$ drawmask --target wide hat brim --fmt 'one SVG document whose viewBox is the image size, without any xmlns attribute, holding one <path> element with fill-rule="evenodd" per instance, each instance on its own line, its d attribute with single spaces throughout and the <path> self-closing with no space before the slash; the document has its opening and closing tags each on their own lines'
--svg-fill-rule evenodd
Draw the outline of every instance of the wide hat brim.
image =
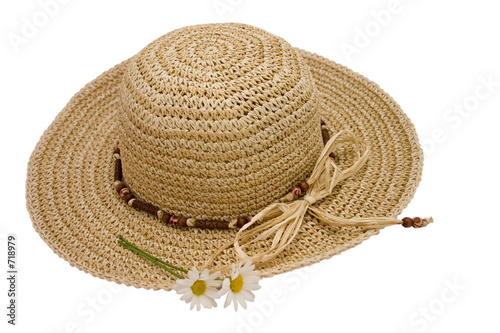
<svg viewBox="0 0 500 333">
<path fill-rule="evenodd" d="M 113 149 L 118 137 L 117 121 L 119 86 L 128 61 L 125 61 L 97 77 L 74 96 L 41 137 L 29 160 L 27 182 L 27 207 L 36 230 L 55 253 L 75 267 L 97 277 L 135 287 L 170 290 L 176 280 L 160 268 L 136 255 L 116 242 L 119 235 L 159 258 L 184 268 L 199 267 L 219 248 L 235 238 L 236 230 L 181 229 L 161 224 L 157 218 L 130 207 L 120 199 L 113 186 Z M 297 49 L 308 65 L 322 99 L 320 112 L 331 133 L 346 129 L 365 141 L 371 149 L 369 160 L 360 172 L 341 183 L 331 195 L 315 204 L 324 210 L 341 217 L 397 217 L 413 197 L 421 177 L 423 156 L 414 126 L 396 102 L 376 84 L 351 70 L 330 60 L 303 50 Z M 289 247 L 274 260 L 260 267 L 261 276 L 268 277 L 318 262 L 331 257 L 357 245 L 378 232 L 357 227 L 336 227 L 325 225 L 307 213 L 299 232 Z M 222 267 L 235 261 L 234 251 L 231 247 L 216 258 L 211 268 Z"/>
</svg>

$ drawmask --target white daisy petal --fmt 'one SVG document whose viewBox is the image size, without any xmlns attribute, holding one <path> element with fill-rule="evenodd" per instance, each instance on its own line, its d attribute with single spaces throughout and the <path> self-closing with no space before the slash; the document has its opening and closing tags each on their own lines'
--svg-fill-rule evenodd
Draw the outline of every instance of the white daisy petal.
<svg viewBox="0 0 500 333">
<path fill-rule="evenodd" d="M 220 276 L 220 271 L 217 271 L 209 275 L 209 279 L 212 280 L 214 280 Z"/>
<path fill-rule="evenodd" d="M 226 299 L 226 300 L 224 304 L 224 308 L 225 308 L 230 305 L 233 297 L 231 293 L 228 293 Z"/>
<path fill-rule="evenodd" d="M 261 286 L 257 284 L 248 284 L 244 286 L 244 289 L 249 291 L 253 291 L 257 290 L 261 288 Z"/>
<path fill-rule="evenodd" d="M 255 297 L 255 295 L 250 291 L 245 290 L 241 290 L 240 293 L 243 297 L 242 298 L 247 300 L 251 302 L 253 302 Z"/>
<path fill-rule="evenodd" d="M 261 273 L 257 270 L 250 270 L 248 271 L 243 272 L 240 274 L 244 275 L 255 276 L 259 276 L 260 274 Z"/>
<path fill-rule="evenodd" d="M 242 274 L 242 278 L 243 278 L 245 283 L 248 284 L 255 284 L 259 282 L 260 280 L 260 278 L 256 276 L 243 276 Z"/>
<path fill-rule="evenodd" d="M 194 296 L 192 292 L 188 293 L 187 293 L 183 295 L 180 299 L 186 302 L 187 303 L 191 302 L 191 301 L 193 297 Z"/>
<path fill-rule="evenodd" d="M 192 283 L 191 280 L 187 279 L 178 279 L 175 284 L 173 288 L 173 289 L 177 291 L 184 288 L 189 287 L 190 287 Z"/>
<path fill-rule="evenodd" d="M 241 273 L 244 273 L 249 272 L 253 270 L 253 267 L 251 266 L 249 266 L 249 261 L 247 262 L 239 269 L 241 275 Z"/>
<path fill-rule="evenodd" d="M 209 271 L 208 269 L 204 269 L 201 273 L 200 275 L 200 279 L 201 279 L 205 280 L 209 275 Z"/>
<path fill-rule="evenodd" d="M 214 299 L 219 297 L 218 295 L 218 291 L 215 289 L 211 288 L 209 289 L 207 288 L 206 292 L 205 290 L 205 295 L 209 297 L 209 298 L 213 298 Z"/>
<path fill-rule="evenodd" d="M 242 294 L 240 293 L 236 293 L 234 297 L 235 301 L 235 305 L 237 303 L 241 304 L 244 309 L 246 309 L 246 304 L 245 299 L 244 299 Z"/>
<path fill-rule="evenodd" d="M 204 295 L 203 295 L 199 297 L 200 299 L 200 301 L 203 307 L 207 308 L 211 308 L 211 305 L 208 299 L 209 298 Z"/>
<path fill-rule="evenodd" d="M 232 279 L 234 275 L 235 277 L 235 274 L 237 271 L 235 264 L 233 263 L 231 266 L 231 277 Z"/>
<path fill-rule="evenodd" d="M 235 311 L 239 310 L 238 309 L 238 301 L 234 295 L 233 296 L 233 302 Z"/>
<path fill-rule="evenodd" d="M 219 298 L 227 294 L 228 294 L 228 289 L 221 288 L 218 292 L 218 296 Z"/>
<path fill-rule="evenodd" d="M 252 271 L 255 271 L 255 265 L 251 262 L 253 261 L 247 261 L 245 265 L 248 269 L 248 270 Z"/>
<path fill-rule="evenodd" d="M 218 280 L 206 280 L 206 283 L 208 288 L 212 288 L 219 289 L 221 287 L 222 281 Z"/>
<path fill-rule="evenodd" d="M 230 283 L 229 279 L 225 279 L 223 282 L 221 287 L 219 291 L 218 289 L 218 296 L 221 297 L 226 294 L 228 293 L 230 287 Z"/>
<path fill-rule="evenodd" d="M 198 305 L 201 310 L 202 306 L 204 308 L 209 308 L 211 307 L 209 302 L 206 300 L 206 296 L 204 295 L 200 296 L 198 296 Z"/>
<path fill-rule="evenodd" d="M 191 287 L 189 286 L 190 287 L 183 288 L 178 290 L 177 293 L 180 294 L 184 294 L 190 291 L 191 291 Z"/>
<path fill-rule="evenodd" d="M 192 270 L 188 271 L 188 276 L 190 280 L 198 280 L 199 278 L 199 273 L 196 267 L 193 267 Z"/>
</svg>

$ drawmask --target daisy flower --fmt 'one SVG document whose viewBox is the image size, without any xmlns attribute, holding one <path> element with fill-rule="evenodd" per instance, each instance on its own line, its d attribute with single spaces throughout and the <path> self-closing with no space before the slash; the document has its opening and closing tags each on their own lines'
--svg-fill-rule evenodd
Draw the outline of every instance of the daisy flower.
<svg viewBox="0 0 500 333">
<path fill-rule="evenodd" d="M 238 302 L 245 310 L 247 306 L 246 301 L 253 301 L 255 296 L 252 291 L 260 289 L 260 285 L 258 283 L 260 279 L 258 270 L 255 270 L 255 266 L 253 265 L 251 259 L 244 264 L 243 267 L 241 263 L 236 267 L 233 263 L 231 276 L 223 281 L 221 290 L 219 292 L 219 296 L 222 296 L 227 293 L 227 297 L 224 306 L 225 307 L 229 306 L 233 301 L 235 310 L 238 310 Z"/>
<path fill-rule="evenodd" d="M 200 274 L 194 266 L 192 269 L 188 271 L 188 278 L 178 279 L 177 280 L 173 288 L 179 294 L 184 295 L 180 298 L 187 303 L 191 303 L 190 307 L 191 311 L 196 305 L 197 310 L 199 311 L 201 307 L 208 308 L 216 307 L 215 298 L 218 298 L 218 289 L 221 285 L 221 281 L 215 279 L 221 274 L 218 271 L 210 275 L 208 269 L 203 270 Z"/>
</svg>

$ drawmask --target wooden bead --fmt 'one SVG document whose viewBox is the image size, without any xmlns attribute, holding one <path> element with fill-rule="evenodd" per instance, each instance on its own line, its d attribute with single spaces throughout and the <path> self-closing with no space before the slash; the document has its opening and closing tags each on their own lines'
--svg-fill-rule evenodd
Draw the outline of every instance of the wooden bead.
<svg viewBox="0 0 500 333">
<path fill-rule="evenodd" d="M 176 226 L 178 225 L 179 220 L 179 216 L 171 216 L 171 217 L 169 221 L 170 224 Z"/>
<path fill-rule="evenodd" d="M 298 186 L 299 186 L 303 193 L 306 193 L 309 188 L 309 184 L 305 181 L 301 181 Z"/>
<path fill-rule="evenodd" d="M 284 200 L 285 201 L 290 201 L 294 200 L 294 196 L 292 192 L 291 191 L 285 195 Z"/>
<path fill-rule="evenodd" d="M 192 218 L 188 218 L 186 223 L 188 227 L 194 227 L 195 225 L 195 223 L 196 219 Z"/>
<path fill-rule="evenodd" d="M 121 181 L 122 177 L 122 166 L 121 159 L 117 158 L 119 159 L 115 159 L 114 177 L 115 182 L 116 180 Z"/>
<path fill-rule="evenodd" d="M 229 223 L 227 222 L 221 221 L 217 221 L 217 229 L 228 229 L 229 225 Z"/>
<path fill-rule="evenodd" d="M 123 187 L 119 192 L 119 194 L 122 198 L 126 195 L 131 193 L 131 192 L 127 187 Z"/>
<path fill-rule="evenodd" d="M 162 222 L 167 225 L 168 225 L 170 220 L 172 216 L 172 215 L 169 214 L 164 212 L 162 216 Z"/>
<path fill-rule="evenodd" d="M 123 184 L 122 182 L 118 183 L 115 187 L 116 190 L 119 194 L 121 190 L 126 187 L 124 183 Z"/>
<path fill-rule="evenodd" d="M 179 218 L 178 222 L 178 226 L 182 228 L 188 227 L 187 226 L 187 218 L 182 216 L 182 217 Z"/>
<path fill-rule="evenodd" d="M 326 144 L 330 139 L 330 135 L 329 132 L 326 128 L 322 128 L 321 131 L 323 142 L 325 146 Z"/>
<path fill-rule="evenodd" d="M 403 227 L 408 228 L 412 226 L 413 224 L 413 219 L 409 218 L 410 217 L 406 217 L 402 219 L 403 223 L 402 222 Z"/>
<path fill-rule="evenodd" d="M 204 229 L 205 227 L 206 229 L 206 220 L 196 220 L 195 223 L 195 227 Z"/>
<path fill-rule="evenodd" d="M 126 194 L 126 195 L 122 197 L 124 201 L 128 203 L 130 200 L 135 198 L 133 194 L 131 193 L 130 193 Z"/>
<path fill-rule="evenodd" d="M 423 222 L 421 218 L 419 217 L 414 217 L 413 220 L 413 227 L 415 228 L 419 228 L 423 227 Z"/>
<path fill-rule="evenodd" d="M 302 192 L 301 187 L 297 186 L 295 186 L 291 191 L 295 198 L 296 197 L 300 197 L 302 194 Z"/>
<path fill-rule="evenodd" d="M 242 216 L 240 216 L 239 218 L 238 216 L 237 222 L 237 226 L 238 228 L 242 228 L 247 222 L 247 218 Z"/>
<path fill-rule="evenodd" d="M 141 210 L 150 214 L 153 215 L 157 216 L 157 211 L 158 213 L 159 208 L 149 203 L 137 199 L 132 202 L 132 207 Z"/>
<path fill-rule="evenodd" d="M 209 229 L 216 229 L 217 227 L 217 221 L 209 220 L 207 220 L 206 223 L 206 228 Z"/>
</svg>

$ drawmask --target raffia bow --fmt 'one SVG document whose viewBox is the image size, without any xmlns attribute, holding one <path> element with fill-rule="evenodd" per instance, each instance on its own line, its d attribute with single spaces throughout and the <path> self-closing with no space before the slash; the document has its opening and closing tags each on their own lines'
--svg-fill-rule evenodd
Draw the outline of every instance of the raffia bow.
<svg viewBox="0 0 500 333">
<path fill-rule="evenodd" d="M 202 268 L 206 268 L 218 254 L 233 244 L 239 261 L 246 261 L 251 260 L 259 266 L 271 261 L 287 248 L 296 236 L 303 222 L 306 212 L 310 213 L 323 223 L 336 226 L 359 226 L 369 229 L 378 229 L 390 225 L 401 224 L 401 220 L 389 217 L 352 218 L 348 219 L 335 216 L 317 207 L 313 206 L 315 202 L 319 201 L 332 193 L 337 184 L 355 174 L 364 166 L 370 154 L 370 150 L 366 143 L 347 130 L 343 130 L 329 139 L 321 153 L 310 177 L 307 181 L 309 188 L 303 197 L 290 203 L 279 202 L 271 204 L 256 215 L 238 231 L 233 242 L 227 244 L 214 253 Z M 356 155 L 355 163 L 343 171 L 336 163 L 329 155 L 340 146 L 345 144 L 353 144 Z M 273 237 L 271 245 L 265 250 L 257 254 L 249 255 L 243 250 L 250 245 L 269 238 Z M 424 219 L 424 225 L 432 222 L 432 218 Z M 263 222 L 249 230 L 254 225 L 259 221 Z M 229 266 L 221 269 L 221 273 L 227 270 Z"/>
<path fill-rule="evenodd" d="M 318 208 L 313 208 L 313 204 L 331 194 L 337 184 L 360 170 L 367 161 L 370 151 L 369 147 L 352 133 L 344 130 L 338 133 L 327 142 L 319 157 L 311 175 L 307 182 L 310 187 L 303 197 L 290 203 L 274 203 L 269 206 L 253 217 L 251 221 L 238 230 L 234 242 L 234 247 L 239 260 L 251 260 L 255 263 L 263 263 L 271 261 L 291 243 L 297 234 L 303 221 L 305 214 L 309 210 L 324 222 L 328 223 L 327 216 Z M 329 155 L 344 143 L 352 143 L 357 156 L 354 164 L 345 170 L 341 170 Z M 256 255 L 249 256 L 243 249 L 249 245 L 268 238 L 274 234 L 271 246 L 266 250 Z M 259 221 L 266 221 L 250 230 L 245 231 Z"/>
</svg>

